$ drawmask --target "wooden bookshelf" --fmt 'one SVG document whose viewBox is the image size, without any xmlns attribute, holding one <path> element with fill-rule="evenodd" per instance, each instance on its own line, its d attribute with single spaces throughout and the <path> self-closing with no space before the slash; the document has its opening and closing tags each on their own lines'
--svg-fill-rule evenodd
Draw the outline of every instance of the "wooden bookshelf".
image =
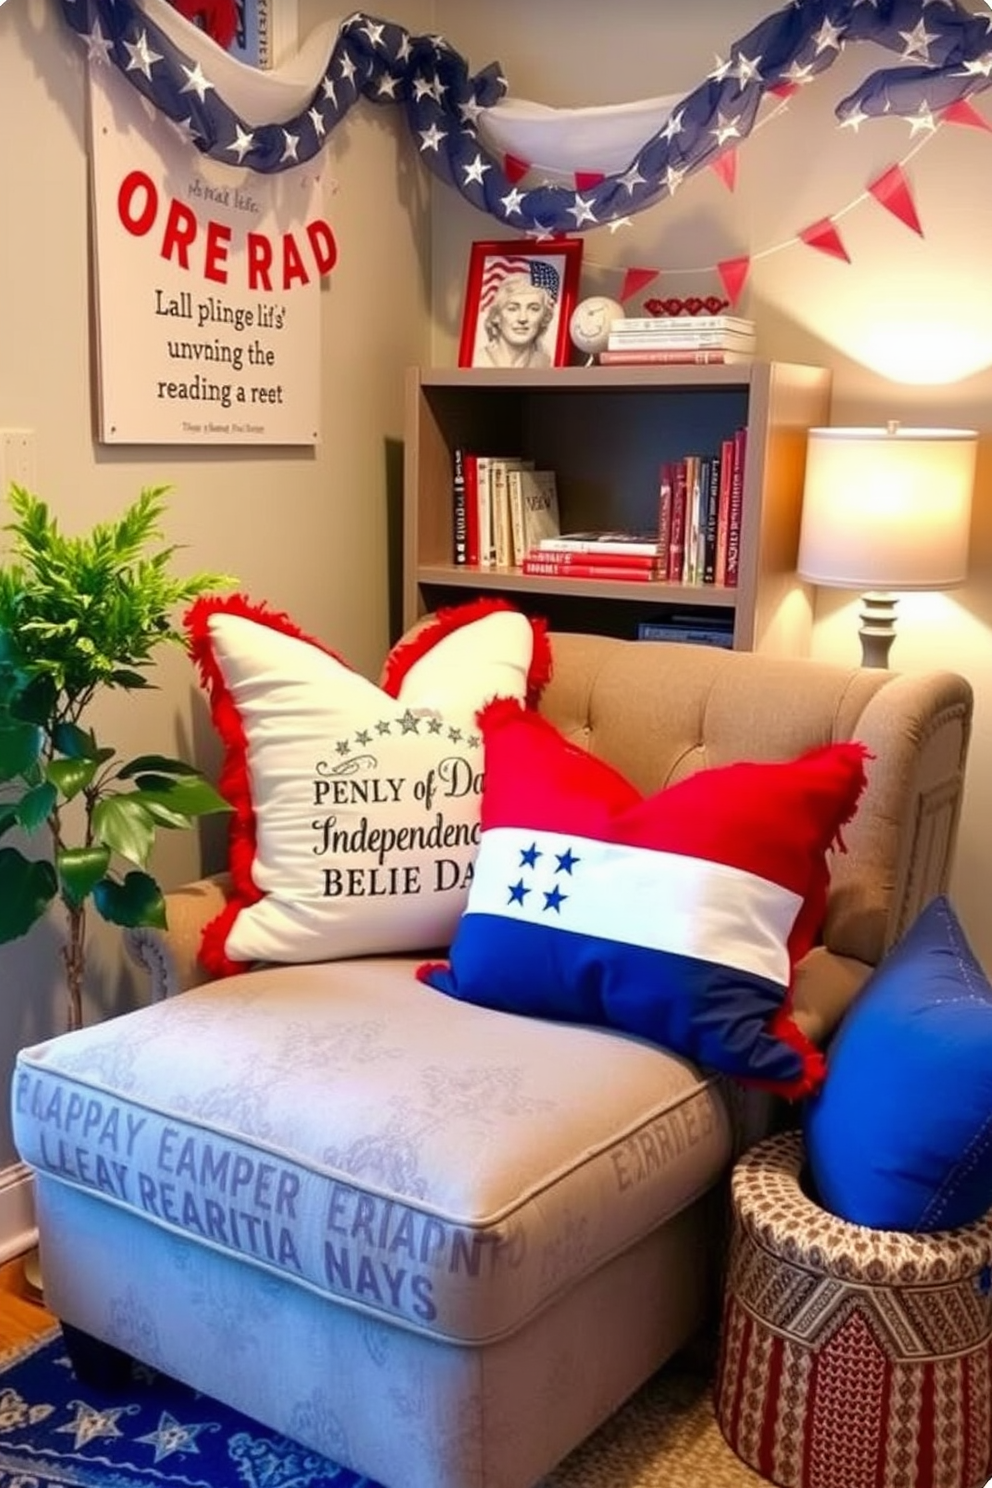
<svg viewBox="0 0 992 1488">
<path fill-rule="evenodd" d="M 409 626 L 426 611 L 484 593 L 503 593 L 526 610 L 546 615 L 553 627 L 635 636 L 638 619 L 691 610 L 700 617 L 733 614 L 734 648 L 795 655 L 807 651 L 811 615 L 810 594 L 795 573 L 807 429 L 829 421 L 830 373 L 823 368 L 758 362 L 724 367 L 573 367 L 531 372 L 482 369 L 410 369 L 407 381 L 404 482 L 404 623 Z M 454 563 L 452 476 L 455 446 L 488 454 L 523 456 L 556 471 L 562 529 L 651 528 L 657 520 L 659 466 L 691 452 L 710 453 L 740 425 L 748 428 L 737 588 L 525 575 L 516 569 L 466 567 Z"/>
</svg>

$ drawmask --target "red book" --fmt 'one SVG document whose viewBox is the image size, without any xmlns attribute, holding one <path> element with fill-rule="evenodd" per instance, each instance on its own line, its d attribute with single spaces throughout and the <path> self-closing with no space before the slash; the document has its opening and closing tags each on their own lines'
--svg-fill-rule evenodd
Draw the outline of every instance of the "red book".
<svg viewBox="0 0 992 1488">
<path fill-rule="evenodd" d="M 604 563 L 584 563 L 578 562 L 560 563 L 553 557 L 532 558 L 525 556 L 521 568 L 523 573 L 531 576 L 569 578 L 621 580 L 627 582 L 645 582 L 660 581 L 664 577 L 655 566 L 645 568 L 629 565 L 624 566 Z"/>
<path fill-rule="evenodd" d="M 682 583 L 685 554 L 687 507 L 687 471 L 685 459 L 681 459 L 673 463 L 673 475 L 670 536 L 669 542 L 667 578 L 670 582 Z"/>
<path fill-rule="evenodd" d="M 674 481 L 674 462 L 666 462 L 661 465 L 659 476 L 659 500 L 658 523 L 659 549 L 658 554 L 659 568 L 664 575 L 668 577 L 668 557 L 671 532 L 672 500 Z"/>
<path fill-rule="evenodd" d="M 479 518 L 477 468 L 477 456 L 473 453 L 466 451 L 463 456 L 463 463 L 465 506 L 465 542 L 466 554 L 465 561 L 467 565 L 478 566 L 480 560 L 479 547 Z"/>
<path fill-rule="evenodd" d="M 730 498 L 733 457 L 733 439 L 726 439 L 721 442 L 719 462 L 719 477 L 717 523 L 717 544 L 715 582 L 718 586 L 726 583 L 726 575 Z"/>
<path fill-rule="evenodd" d="M 746 427 L 736 430 L 733 439 L 733 453 L 728 524 L 727 553 L 725 583 L 727 587 L 736 587 L 738 583 L 740 538 L 742 513 L 744 474 L 747 432 Z"/>
<path fill-rule="evenodd" d="M 561 568 L 569 568 L 579 565 L 586 567 L 613 567 L 658 570 L 661 566 L 660 554 L 651 554 L 612 552 L 599 552 L 587 550 L 568 551 L 559 549 L 532 548 L 524 555 L 523 563 L 551 564 Z"/>
</svg>

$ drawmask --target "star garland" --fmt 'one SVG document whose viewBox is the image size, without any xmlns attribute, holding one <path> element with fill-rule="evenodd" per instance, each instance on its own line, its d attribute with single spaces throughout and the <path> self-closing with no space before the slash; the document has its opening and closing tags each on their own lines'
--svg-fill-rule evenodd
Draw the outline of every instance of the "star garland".
<svg viewBox="0 0 992 1488">
<path fill-rule="evenodd" d="M 528 166 L 489 149 L 479 134 L 478 117 L 506 94 L 508 84 L 495 63 L 472 75 L 465 60 L 440 35 L 414 35 L 401 25 L 356 11 L 342 23 L 319 81 L 305 108 L 289 121 L 251 126 L 221 97 L 200 62 L 187 55 L 131 0 L 62 0 L 63 18 L 85 43 L 89 60 L 113 66 L 181 131 L 186 140 L 210 159 L 271 174 L 311 160 L 324 148 L 328 136 L 359 100 L 403 107 L 411 134 L 427 167 L 471 204 L 512 231 L 544 238 L 617 224 L 675 194 L 686 175 L 709 164 L 751 132 L 765 94 L 788 95 L 826 70 L 849 42 L 873 41 L 899 54 L 900 66 L 874 72 L 836 108 L 842 127 L 858 128 L 867 118 L 896 114 L 923 121 L 992 83 L 992 17 L 970 15 L 954 0 L 793 0 L 736 41 L 703 82 L 673 108 L 664 126 L 638 150 L 626 171 L 610 175 L 582 172 L 581 184 L 523 183 Z"/>
</svg>

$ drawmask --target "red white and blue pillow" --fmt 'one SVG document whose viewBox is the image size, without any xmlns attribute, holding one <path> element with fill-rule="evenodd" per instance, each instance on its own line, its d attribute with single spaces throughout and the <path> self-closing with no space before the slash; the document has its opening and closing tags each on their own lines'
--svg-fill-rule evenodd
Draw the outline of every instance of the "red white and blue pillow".
<svg viewBox="0 0 992 1488">
<path fill-rule="evenodd" d="M 793 966 L 811 947 L 824 913 L 829 877 L 826 855 L 855 810 L 865 783 L 865 748 L 856 742 L 825 746 L 788 762 L 743 762 L 700 772 L 647 798 L 608 764 L 565 740 L 546 719 L 499 700 L 479 715 L 486 752 L 481 844 L 467 904 L 447 962 L 421 966 L 420 979 L 455 998 L 511 1012 L 604 1025 L 652 1040 L 703 1065 L 794 1098 L 815 1088 L 823 1077 L 823 1059 L 790 1016 Z"/>
<path fill-rule="evenodd" d="M 239 595 L 200 599 L 185 620 L 191 647 L 226 754 L 219 786 L 233 807 L 229 864 L 234 887 L 230 903 L 205 931 L 199 957 L 215 975 L 231 974 L 254 962 L 307 962 L 367 954 L 427 950 L 449 944 L 465 902 L 479 835 L 482 745 L 475 714 L 493 697 L 535 702 L 551 667 L 545 626 L 500 601 L 479 601 L 441 612 L 390 652 L 378 687 L 280 613 Z"/>
</svg>

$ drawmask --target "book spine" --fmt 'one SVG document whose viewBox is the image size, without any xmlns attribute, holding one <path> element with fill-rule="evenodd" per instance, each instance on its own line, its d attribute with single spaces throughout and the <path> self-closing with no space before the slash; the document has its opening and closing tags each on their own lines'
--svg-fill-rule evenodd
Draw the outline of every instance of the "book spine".
<svg viewBox="0 0 992 1488">
<path fill-rule="evenodd" d="M 545 541 L 560 536 L 560 522 L 557 495 L 557 482 L 555 472 L 549 469 L 526 472 L 521 478 L 521 484 L 524 530 L 523 552 Z"/>
<path fill-rule="evenodd" d="M 453 452 L 453 560 L 456 565 L 465 565 L 467 561 L 467 530 L 466 491 L 464 467 L 464 449 L 460 446 L 456 446 Z"/>
<path fill-rule="evenodd" d="M 541 548 L 532 548 L 523 555 L 522 561 L 534 563 L 550 563 L 563 569 L 579 566 L 614 567 L 658 571 L 663 567 L 659 554 L 584 552 L 553 551 Z"/>
<path fill-rule="evenodd" d="M 558 553 L 627 554 L 646 556 L 656 559 L 658 552 L 657 541 L 648 542 L 635 540 L 609 539 L 604 540 L 571 538 L 566 535 L 546 538 L 539 541 L 538 550 L 543 554 L 553 555 Z"/>
<path fill-rule="evenodd" d="M 700 475 L 700 462 L 698 456 L 691 454 L 686 456 L 686 497 L 685 556 L 683 564 L 683 582 L 693 584 L 699 581 L 700 539 L 700 506 L 701 498 Z"/>
<path fill-rule="evenodd" d="M 658 524 L 658 562 L 660 571 L 667 576 L 669 547 L 671 528 L 671 514 L 673 483 L 673 462 L 666 462 L 661 465 L 659 475 Z"/>
<path fill-rule="evenodd" d="M 493 534 L 493 558 L 497 567 L 509 566 L 511 559 L 511 540 L 509 530 L 509 511 L 507 481 L 508 468 L 506 460 L 501 458 L 493 458 L 490 463 L 490 494 Z"/>
<path fill-rule="evenodd" d="M 521 487 L 522 471 L 516 467 L 507 472 L 507 495 L 508 499 L 512 553 L 509 561 L 519 565 L 527 550 L 524 525 L 523 493 Z"/>
<path fill-rule="evenodd" d="M 730 501 L 730 491 L 733 457 L 733 439 L 726 439 L 721 442 L 719 461 L 719 479 L 717 529 L 717 542 L 715 584 L 724 585 L 726 581 L 727 545 Z"/>
<path fill-rule="evenodd" d="M 629 582 L 646 582 L 659 581 L 664 577 L 654 568 L 642 568 L 601 563 L 581 563 L 559 564 L 552 559 L 542 558 L 533 559 L 526 556 L 521 565 L 522 573 L 533 576 L 613 580 Z"/>
<path fill-rule="evenodd" d="M 716 580 L 717 531 L 718 517 L 720 468 L 719 455 L 711 455 L 705 460 L 707 491 L 705 513 L 703 572 L 702 577 L 704 584 L 714 584 Z"/>
<path fill-rule="evenodd" d="M 686 627 L 653 622 L 640 622 L 638 626 L 638 639 L 669 641 L 709 645 L 732 649 L 733 645 L 732 631 L 716 627 Z"/>
<path fill-rule="evenodd" d="M 728 587 L 738 587 L 740 540 L 743 499 L 744 467 L 746 453 L 746 428 L 736 430 L 733 439 L 733 453 L 728 528 L 727 558 L 725 582 Z"/>
<path fill-rule="evenodd" d="M 661 331 L 618 331 L 611 329 L 608 335 L 607 349 L 653 348 L 679 350 L 714 349 L 729 351 L 753 351 L 756 343 L 754 335 L 728 331 L 715 331 L 695 333 L 676 333 Z"/>
<path fill-rule="evenodd" d="M 685 550 L 686 513 L 687 501 L 686 463 L 683 458 L 673 464 L 672 511 L 668 561 L 668 580 L 681 584 L 683 577 Z"/>
<path fill-rule="evenodd" d="M 611 333 L 654 331 L 665 331 L 677 334 L 696 334 L 712 330 L 733 331 L 739 334 L 754 335 L 756 322 L 748 318 L 723 315 L 711 316 L 679 316 L 619 317 L 610 324 Z"/>
<path fill-rule="evenodd" d="M 471 566 L 479 566 L 479 524 L 478 501 L 477 457 L 473 452 L 465 451 L 463 461 L 465 492 L 466 526 L 466 565 Z"/>
<path fill-rule="evenodd" d="M 479 564 L 483 567 L 492 567 L 495 560 L 491 504 L 491 461 L 489 456 L 479 455 L 476 460 L 478 504 L 479 551 Z"/>
<path fill-rule="evenodd" d="M 751 352 L 713 348 L 681 349 L 649 346 L 641 348 L 608 349 L 601 352 L 599 358 L 601 365 L 724 365 L 749 363 L 754 359 Z"/>
</svg>

